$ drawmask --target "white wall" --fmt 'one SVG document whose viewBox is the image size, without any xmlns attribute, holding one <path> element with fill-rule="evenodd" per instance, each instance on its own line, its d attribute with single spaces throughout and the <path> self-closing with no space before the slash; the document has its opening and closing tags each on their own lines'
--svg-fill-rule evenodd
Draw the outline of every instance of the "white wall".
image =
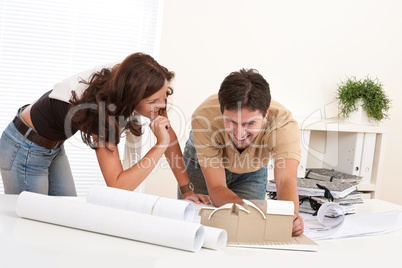
<svg viewBox="0 0 402 268">
<path fill-rule="evenodd" d="M 402 143 L 399 139 L 401 128 L 402 114 L 401 110 L 402 102 L 399 80 L 402 73 L 402 1 L 340 0 L 336 1 L 310 0 L 300 1 L 296 0 L 280 1 L 252 0 L 165 0 L 159 63 L 176 72 L 175 93 L 171 101 L 183 111 L 187 122 L 197 105 L 208 96 L 217 92 L 222 79 L 231 72 L 243 68 L 257 68 L 270 84 L 273 98 L 287 106 L 295 116 L 306 116 L 334 101 L 337 84 L 347 76 L 363 77 L 368 75 L 379 78 L 392 101 L 391 119 L 384 123 L 389 129 L 383 178 L 379 186 L 380 198 L 402 204 L 402 197 L 399 192 L 402 187 L 402 177 L 397 156 L 402 150 Z M 158 174 L 163 171 L 166 176 L 152 176 L 148 183 L 155 193 L 163 195 L 175 195 L 175 180 L 168 169 L 159 169 Z M 177 114 L 173 113 L 172 119 L 175 130 L 185 131 L 185 135 L 180 135 L 182 146 L 187 138 L 188 126 L 179 121 Z"/>
</svg>

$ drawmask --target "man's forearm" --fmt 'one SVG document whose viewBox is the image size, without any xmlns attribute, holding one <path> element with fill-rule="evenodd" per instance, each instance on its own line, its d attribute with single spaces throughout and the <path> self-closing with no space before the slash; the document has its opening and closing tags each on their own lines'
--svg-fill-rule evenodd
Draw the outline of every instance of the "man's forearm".
<svg viewBox="0 0 402 268">
<path fill-rule="evenodd" d="M 295 212 L 299 212 L 299 198 L 296 186 L 291 183 L 293 182 L 286 181 L 281 184 L 283 185 L 277 185 L 277 196 L 278 200 L 282 200 L 293 201 L 294 203 L 295 208 Z"/>
<path fill-rule="evenodd" d="M 222 186 L 218 186 L 214 188 L 209 190 L 209 195 L 213 204 L 217 207 L 230 203 L 236 203 L 241 205 L 245 205 L 244 204 L 243 200 L 239 197 L 232 191 L 226 187 Z"/>
<path fill-rule="evenodd" d="M 274 172 L 275 180 L 277 191 L 277 196 L 278 200 L 286 200 L 294 202 L 295 210 L 298 214 L 299 208 L 299 199 L 297 189 L 297 170 L 299 162 L 293 159 L 278 159 L 275 163 L 275 167 Z"/>
</svg>

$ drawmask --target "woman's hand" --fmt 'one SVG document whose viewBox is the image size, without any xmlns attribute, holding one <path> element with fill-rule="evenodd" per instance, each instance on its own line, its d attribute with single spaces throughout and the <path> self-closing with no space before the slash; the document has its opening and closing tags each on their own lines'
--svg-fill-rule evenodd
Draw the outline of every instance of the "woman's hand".
<svg viewBox="0 0 402 268">
<path fill-rule="evenodd" d="M 197 204 L 200 204 L 201 202 L 206 205 L 212 204 L 211 203 L 210 199 L 208 195 L 198 194 L 193 193 L 195 192 L 189 192 L 189 194 L 184 194 L 183 198 L 186 200 L 188 200 L 192 201 Z"/>
<path fill-rule="evenodd" d="M 163 116 L 158 116 L 153 120 L 151 121 L 150 126 L 151 129 L 157 139 L 157 145 L 161 146 L 165 146 L 167 148 L 170 142 L 170 134 L 169 136 L 170 123 L 169 119 Z"/>
</svg>

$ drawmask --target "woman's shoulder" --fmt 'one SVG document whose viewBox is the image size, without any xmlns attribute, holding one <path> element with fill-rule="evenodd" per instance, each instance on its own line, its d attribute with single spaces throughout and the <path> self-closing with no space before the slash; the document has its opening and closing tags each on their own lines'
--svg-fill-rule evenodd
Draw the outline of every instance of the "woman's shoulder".
<svg viewBox="0 0 402 268">
<path fill-rule="evenodd" d="M 69 103 L 72 95 L 71 95 L 73 90 L 78 96 L 79 98 L 88 86 L 84 83 L 81 83 L 81 81 L 87 81 L 95 73 L 100 71 L 105 68 L 111 68 L 120 62 L 112 62 L 105 64 L 101 65 L 82 71 L 63 80 L 55 84 L 52 91 L 49 96 L 50 98 L 55 99 Z"/>
</svg>

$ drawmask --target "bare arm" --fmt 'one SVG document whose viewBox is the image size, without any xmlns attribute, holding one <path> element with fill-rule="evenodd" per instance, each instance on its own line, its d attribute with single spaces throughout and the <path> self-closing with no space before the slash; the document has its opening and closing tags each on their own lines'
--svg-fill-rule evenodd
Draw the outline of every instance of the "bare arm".
<svg viewBox="0 0 402 268">
<path fill-rule="evenodd" d="M 100 143 L 100 148 L 96 149 L 96 154 L 98 159 L 99 165 L 106 183 L 108 186 L 128 190 L 133 190 L 140 185 L 153 169 L 167 149 L 170 142 L 170 137 L 168 131 L 170 124 L 169 120 L 165 117 L 159 116 L 152 121 L 151 122 L 150 127 L 157 139 L 157 142 L 140 161 L 130 168 L 124 171 L 123 170 L 120 159 L 117 146 L 109 143 L 106 144 L 110 150 L 108 149 Z M 96 135 L 93 140 L 97 140 Z"/>
<path fill-rule="evenodd" d="M 278 200 L 284 200 L 293 201 L 295 209 L 294 213 L 295 213 L 292 232 L 294 236 L 302 234 L 304 230 L 303 224 L 303 220 L 299 214 L 299 199 L 297 189 L 297 169 L 299 162 L 293 159 L 280 159 L 275 161 L 274 176 L 277 190 L 277 194 Z"/>
<path fill-rule="evenodd" d="M 165 156 L 171 168 L 173 173 L 177 180 L 179 186 L 187 185 L 190 181 L 186 170 L 184 161 L 180 146 L 178 142 L 177 137 L 173 129 L 171 129 L 173 128 L 169 129 L 169 133 L 171 142 L 169 146 L 169 148 L 167 148 L 165 152 Z"/>
<path fill-rule="evenodd" d="M 155 146 L 149 150 L 149 152 L 138 162 L 134 166 L 124 171 L 123 170 L 121 163 L 117 146 L 108 144 L 110 151 L 103 147 L 97 149 L 96 152 L 98 162 L 107 186 L 121 189 L 132 190 L 136 189 L 145 179 L 150 173 L 162 156 L 166 149 L 160 146 Z"/>
<path fill-rule="evenodd" d="M 228 203 L 236 203 L 241 205 L 245 205 L 244 204 L 243 200 L 227 187 L 226 181 L 226 177 L 225 172 L 223 167 L 210 167 L 206 168 L 201 166 L 201 169 L 205 178 L 208 190 L 209 195 L 213 204 L 218 207 Z"/>
<path fill-rule="evenodd" d="M 177 136 L 172 128 L 170 128 L 169 133 L 171 142 L 169 146 L 165 152 L 165 156 L 167 160 L 178 183 L 179 187 L 189 184 L 190 182 L 187 171 L 185 165 L 181 149 L 177 139 Z M 205 205 L 210 203 L 209 197 L 202 194 L 196 194 L 192 191 L 183 194 L 183 198 L 193 201 L 197 203 L 203 202 Z"/>
<path fill-rule="evenodd" d="M 275 161 L 274 175 L 277 188 L 277 196 L 279 200 L 284 200 L 293 201 L 295 206 L 295 211 L 298 212 L 299 208 L 299 201 L 297 189 L 297 173 L 298 161 L 293 159 L 280 159 Z"/>
</svg>

